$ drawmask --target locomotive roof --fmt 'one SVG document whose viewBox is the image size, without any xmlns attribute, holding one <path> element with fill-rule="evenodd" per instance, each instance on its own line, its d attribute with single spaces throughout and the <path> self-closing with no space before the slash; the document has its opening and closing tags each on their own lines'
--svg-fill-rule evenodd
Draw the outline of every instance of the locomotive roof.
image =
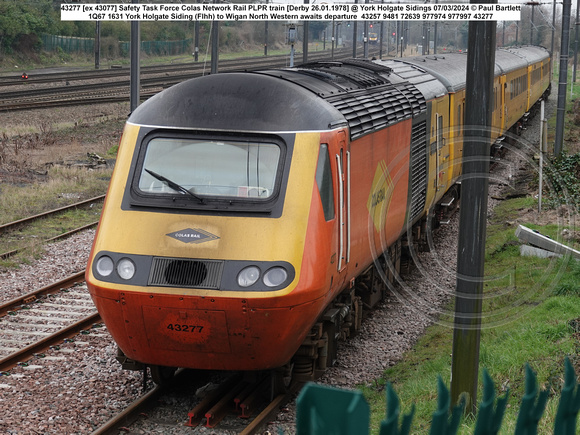
<svg viewBox="0 0 580 435">
<path fill-rule="evenodd" d="M 427 110 L 424 96 L 416 86 L 392 73 L 392 68 L 373 62 L 360 59 L 352 59 L 339 62 L 316 62 L 289 69 L 263 71 L 258 74 L 265 74 L 291 81 L 310 90 L 339 110 L 348 123 L 351 140 L 405 119 L 417 116 Z"/>
<path fill-rule="evenodd" d="M 293 83 L 265 75 L 242 73 L 223 73 L 191 79 L 173 86 L 159 93 L 142 104 L 131 114 L 129 121 L 136 124 L 172 128 L 276 132 L 287 131 L 307 131 L 326 130 L 336 125 L 346 124 L 340 112 L 320 98 L 316 98 L 311 92 Z"/>
<path fill-rule="evenodd" d="M 419 90 L 412 84 L 391 73 L 390 68 L 367 61 L 354 59 L 350 61 L 314 63 L 294 68 L 237 73 L 224 73 L 188 80 L 159 93 L 138 107 L 129 119 L 131 123 L 172 128 L 273 132 L 291 131 L 320 131 L 348 125 L 351 138 L 353 139 L 404 119 L 419 115 L 426 110 L 425 99 Z"/>
<path fill-rule="evenodd" d="M 435 76 L 424 69 L 412 63 L 401 61 L 397 59 L 388 59 L 386 60 L 378 60 L 374 62 L 376 63 L 384 65 L 392 69 L 394 75 L 415 85 L 423 94 L 427 100 L 442 96 L 447 93 L 447 89 Z"/>
</svg>

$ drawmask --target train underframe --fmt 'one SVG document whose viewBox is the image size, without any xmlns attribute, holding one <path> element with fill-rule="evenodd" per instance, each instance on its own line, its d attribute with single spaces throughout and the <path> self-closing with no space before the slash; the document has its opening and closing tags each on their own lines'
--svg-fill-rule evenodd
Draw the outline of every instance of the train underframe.
<svg viewBox="0 0 580 435">
<path fill-rule="evenodd" d="M 492 158 L 501 158 L 505 153 L 504 143 L 512 145 L 515 141 L 515 136 L 520 136 L 527 127 L 527 123 L 532 119 L 540 112 L 541 102 L 547 100 L 551 92 L 551 83 L 544 92 L 539 100 L 526 112 L 523 115 L 508 131 L 511 135 L 503 135 L 497 138 L 492 147 L 491 154 Z"/>
</svg>

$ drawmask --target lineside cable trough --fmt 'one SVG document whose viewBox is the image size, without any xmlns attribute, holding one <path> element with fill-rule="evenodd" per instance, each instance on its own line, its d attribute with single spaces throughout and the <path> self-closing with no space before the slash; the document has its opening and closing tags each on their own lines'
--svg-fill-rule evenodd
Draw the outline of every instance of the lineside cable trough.
<svg viewBox="0 0 580 435">
<path fill-rule="evenodd" d="M 516 237 L 530 245 L 520 245 L 520 255 L 525 256 L 534 256 L 542 258 L 557 257 L 561 257 L 564 255 L 569 255 L 573 257 L 577 260 L 580 260 L 580 252 L 539 233 L 536 231 L 521 225 L 519 225 L 515 232 Z"/>
</svg>

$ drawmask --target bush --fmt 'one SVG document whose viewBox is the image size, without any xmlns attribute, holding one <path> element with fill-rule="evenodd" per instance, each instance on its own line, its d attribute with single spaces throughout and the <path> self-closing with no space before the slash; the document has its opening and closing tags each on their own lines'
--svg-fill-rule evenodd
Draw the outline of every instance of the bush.
<svg viewBox="0 0 580 435">
<path fill-rule="evenodd" d="M 580 210 L 580 153 L 569 155 L 564 152 L 561 155 L 551 160 L 550 164 L 546 166 L 545 171 L 548 186 L 547 199 L 547 203 L 552 207 L 556 207 L 566 204 L 572 205 L 576 210 Z"/>
</svg>

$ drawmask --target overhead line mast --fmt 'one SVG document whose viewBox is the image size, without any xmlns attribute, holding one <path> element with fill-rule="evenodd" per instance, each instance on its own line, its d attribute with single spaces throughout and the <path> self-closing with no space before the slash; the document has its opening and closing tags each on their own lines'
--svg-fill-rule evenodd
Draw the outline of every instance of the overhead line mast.
<svg viewBox="0 0 580 435">
<path fill-rule="evenodd" d="M 471 21 L 469 25 L 468 42 L 464 137 L 462 168 L 461 201 L 459 231 L 452 364 L 451 394 L 452 404 L 456 404 L 462 395 L 466 396 L 466 412 L 475 414 L 476 410 L 482 311 L 489 174 L 492 115 L 493 82 L 495 69 L 496 21 Z M 485 2 L 495 4 L 497 0 Z"/>
</svg>

